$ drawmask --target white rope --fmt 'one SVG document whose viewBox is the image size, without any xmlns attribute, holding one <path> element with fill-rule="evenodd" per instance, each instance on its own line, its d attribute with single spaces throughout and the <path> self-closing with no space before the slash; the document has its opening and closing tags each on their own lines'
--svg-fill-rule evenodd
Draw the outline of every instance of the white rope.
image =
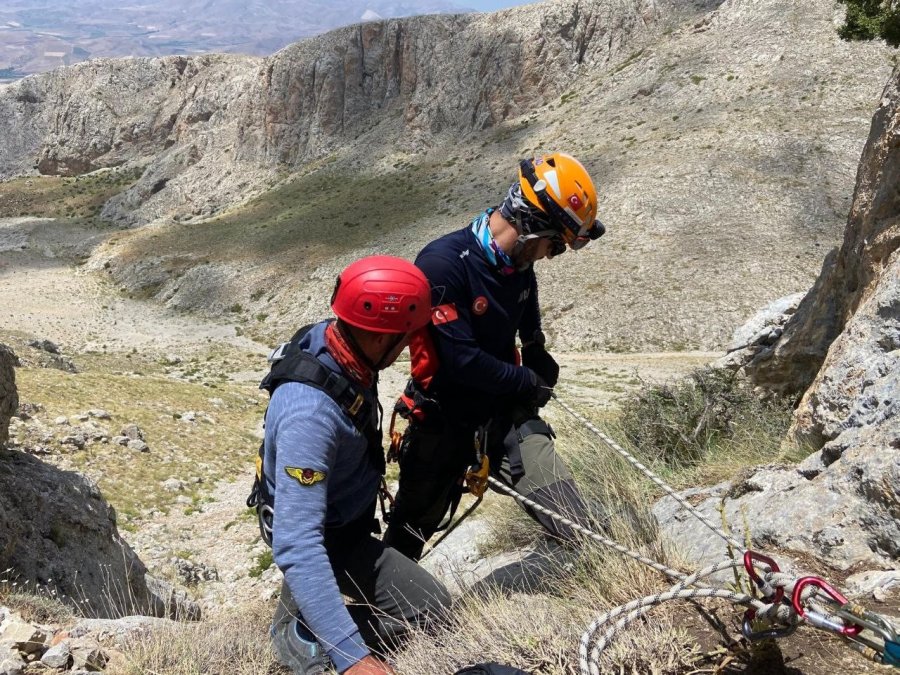
<svg viewBox="0 0 900 675">
<path fill-rule="evenodd" d="M 641 462 L 593 424 L 589 420 L 553 394 L 553 398 L 556 402 L 597 436 L 609 447 L 640 471 L 684 508 L 700 520 L 703 524 L 740 553 L 744 553 L 747 549 L 739 542 L 710 521 L 672 488 Z"/>
<path fill-rule="evenodd" d="M 511 487 L 492 476 L 488 476 L 488 481 L 492 486 L 514 498 L 521 503 L 535 510 L 545 514 L 587 536 L 601 544 L 613 549 L 626 556 L 634 559 L 675 580 L 682 582 L 690 577 L 687 574 L 662 564 L 597 533 L 572 520 L 549 509 L 518 493 Z"/>
<path fill-rule="evenodd" d="M 613 609 L 603 614 L 590 624 L 583 634 L 579 646 L 579 660 L 582 675 L 599 675 L 599 655 L 618 632 L 659 604 L 675 599 L 720 598 L 739 605 L 748 605 L 756 608 L 756 618 L 778 621 L 784 625 L 803 622 L 790 604 L 772 604 L 728 589 L 711 587 L 699 580 L 724 570 L 745 567 L 742 559 L 730 558 L 716 563 L 689 575 L 651 559 L 593 531 L 588 528 L 521 495 L 508 485 L 489 475 L 488 481 L 492 486 L 514 498 L 519 502 L 564 524 L 597 542 L 650 567 L 678 582 L 664 593 L 650 595 Z M 648 468 L 583 416 L 554 396 L 557 402 L 616 452 L 650 479 L 733 548 L 743 553 L 747 550 L 737 541 L 712 523 Z M 790 597 L 797 579 L 787 574 L 773 572 L 768 566 L 761 562 L 758 566 L 763 572 L 764 588 L 771 590 L 777 587 L 783 588 L 786 597 Z M 807 587 L 802 591 L 801 600 L 811 608 L 833 621 L 840 622 L 838 617 L 831 615 L 812 599 L 816 596 L 816 587 Z M 597 632 L 622 614 L 627 614 L 604 633 L 589 652 L 590 643 Z"/>
</svg>

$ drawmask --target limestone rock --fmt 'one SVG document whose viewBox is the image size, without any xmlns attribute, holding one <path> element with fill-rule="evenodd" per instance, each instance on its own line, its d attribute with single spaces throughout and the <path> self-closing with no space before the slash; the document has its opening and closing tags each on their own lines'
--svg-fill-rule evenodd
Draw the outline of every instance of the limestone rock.
<svg viewBox="0 0 900 675">
<path fill-rule="evenodd" d="M 868 140 L 860 161 L 855 192 L 842 246 L 825 259 L 821 274 L 786 326 L 782 337 L 774 348 L 760 353 L 747 367 L 747 372 L 756 383 L 774 391 L 800 394 L 816 381 L 802 405 L 808 418 L 799 424 L 801 435 L 819 435 L 818 443 L 834 437 L 834 430 L 828 431 L 824 420 L 812 421 L 818 399 L 838 394 L 826 381 L 849 374 L 851 381 L 840 385 L 854 396 L 869 387 L 867 375 L 884 378 L 879 372 L 895 363 L 889 352 L 897 351 L 900 338 L 898 334 L 897 265 L 893 257 L 900 244 L 900 196 L 896 189 L 900 176 L 900 71 L 896 68 L 883 92 L 880 105 L 873 118 Z M 866 363 L 863 369 L 851 369 L 847 361 L 852 343 L 858 343 L 862 350 L 855 358 Z M 842 332 L 846 335 L 842 346 L 832 349 L 832 344 Z M 859 317 L 850 329 L 851 320 L 861 310 L 867 318 Z M 824 385 L 832 393 L 816 393 Z M 829 364 L 822 369 L 827 353 Z M 873 320 L 880 323 L 877 328 L 871 325 Z M 838 406 L 846 409 L 846 402 Z"/>
<path fill-rule="evenodd" d="M 892 569 L 900 559 L 900 449 L 882 445 L 876 432 L 862 438 L 829 466 L 809 480 L 799 469 L 773 466 L 760 468 L 733 485 L 724 484 L 708 489 L 686 491 L 682 494 L 713 523 L 721 523 L 720 507 L 737 540 L 744 541 L 747 536 L 763 551 L 773 547 L 815 558 L 837 569 Z M 683 556 L 699 564 L 715 562 L 725 556 L 725 543 L 668 496 L 654 505 L 653 512 L 663 531 Z"/>
<path fill-rule="evenodd" d="M 792 432 L 796 438 L 815 447 L 822 447 L 825 461 L 832 460 L 866 436 L 869 443 L 880 444 L 886 448 L 900 446 L 900 227 L 897 228 L 897 248 L 885 261 L 880 283 L 873 284 L 841 334 L 831 345 L 824 365 L 802 400 L 795 415 Z"/>
<path fill-rule="evenodd" d="M 41 663 L 49 668 L 60 669 L 64 669 L 68 667 L 71 659 L 70 647 L 68 642 L 62 641 L 51 647 L 45 652 L 41 658 Z"/>
<path fill-rule="evenodd" d="M 900 591 L 900 570 L 890 570 L 888 571 L 867 571 L 851 575 L 846 579 L 844 587 L 849 596 L 856 597 L 871 597 L 880 602 L 884 602 L 890 591 Z"/>
<path fill-rule="evenodd" d="M 3 643 L 11 645 L 22 654 L 32 654 L 44 651 L 47 635 L 42 629 L 22 620 L 16 615 L 3 622 L 0 639 Z"/>
<path fill-rule="evenodd" d="M 14 368 L 16 361 L 15 354 L 6 345 L 0 344 L 0 448 L 4 447 L 9 437 L 8 433 L 10 418 L 16 413 L 19 403 L 15 381 L 15 373 Z"/>
<path fill-rule="evenodd" d="M 0 675 L 24 675 L 26 666 L 25 662 L 16 650 L 10 650 L 5 653 L 0 652 Z"/>
<path fill-rule="evenodd" d="M 714 365 L 738 371 L 763 352 L 772 348 L 783 334 L 784 327 L 796 310 L 805 294 L 797 293 L 776 300 L 758 312 L 734 332 L 730 343 L 726 348 L 727 354 Z"/>
<path fill-rule="evenodd" d="M 96 485 L 79 474 L 58 469 L 24 453 L 8 450 L 0 452 L 0 569 L 11 569 L 24 587 L 38 587 L 55 592 L 61 600 L 75 604 L 88 616 L 120 616 L 125 614 L 144 613 L 157 616 L 182 616 L 196 618 L 199 614 L 198 607 L 168 585 L 148 575 L 146 568 L 117 531 L 114 511 L 103 499 Z"/>
</svg>

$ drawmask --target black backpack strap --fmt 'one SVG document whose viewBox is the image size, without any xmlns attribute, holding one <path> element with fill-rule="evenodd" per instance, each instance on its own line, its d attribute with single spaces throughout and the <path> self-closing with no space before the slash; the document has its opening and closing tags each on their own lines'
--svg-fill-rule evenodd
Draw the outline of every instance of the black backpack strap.
<svg viewBox="0 0 900 675">
<path fill-rule="evenodd" d="M 317 358 L 302 350 L 294 344 L 290 344 L 283 357 L 275 362 L 260 387 L 267 390 L 271 395 L 280 384 L 290 381 L 303 383 L 321 390 L 334 400 L 360 433 L 368 436 L 373 428 L 380 433 L 378 426 L 373 417 L 372 405 L 366 398 L 363 392 L 347 378 L 324 365 Z"/>
<path fill-rule="evenodd" d="M 283 382 L 299 382 L 320 390 L 333 399 L 358 431 L 366 438 L 370 459 L 382 477 L 386 468 L 380 421 L 380 407 L 377 402 L 377 388 L 374 392 L 374 404 L 367 400 L 364 391 L 345 376 L 330 369 L 315 357 L 299 347 L 304 336 L 317 324 L 310 324 L 297 331 L 290 341 L 279 346 L 268 356 L 272 367 L 259 386 L 271 395 Z M 261 444 L 256 462 L 256 476 L 251 493 L 247 500 L 248 507 L 256 507 L 259 517 L 260 530 L 263 540 L 270 545 L 271 529 L 274 500 L 269 492 L 264 476 L 264 444 Z M 377 406 L 378 415 L 372 406 Z"/>
</svg>

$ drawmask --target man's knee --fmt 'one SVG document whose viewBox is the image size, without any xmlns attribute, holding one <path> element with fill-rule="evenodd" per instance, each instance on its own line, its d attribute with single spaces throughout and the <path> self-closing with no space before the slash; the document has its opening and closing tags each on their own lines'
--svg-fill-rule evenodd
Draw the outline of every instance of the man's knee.
<svg viewBox="0 0 900 675">
<path fill-rule="evenodd" d="M 444 584 L 422 567 L 394 549 L 386 548 L 381 568 L 390 571 L 379 583 L 390 588 L 389 593 L 398 607 L 399 612 L 406 620 L 420 626 L 444 619 L 449 613 L 452 603 L 452 597 Z"/>
<path fill-rule="evenodd" d="M 530 433 L 521 437 L 519 448 L 525 474 L 523 488 L 529 491 L 534 491 L 564 481 L 573 481 L 572 474 L 565 463 L 556 451 L 552 437 L 543 433 Z"/>
</svg>

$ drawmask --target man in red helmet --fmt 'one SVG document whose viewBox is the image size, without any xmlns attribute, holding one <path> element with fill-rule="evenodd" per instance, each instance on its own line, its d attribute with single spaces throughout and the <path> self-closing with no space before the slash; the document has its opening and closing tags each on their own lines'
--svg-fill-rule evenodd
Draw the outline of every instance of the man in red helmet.
<svg viewBox="0 0 900 675">
<path fill-rule="evenodd" d="M 605 232 L 597 216 L 597 194 L 589 174 L 577 160 L 561 152 L 520 162 L 519 176 L 498 208 L 481 213 L 468 226 L 429 243 L 415 260 L 432 286 L 433 320 L 411 345 L 413 376 L 396 410 L 410 421 L 401 446 L 399 490 L 384 542 L 416 560 L 421 556 L 425 542 L 436 532 L 449 509 L 451 518 L 461 495 L 460 478 L 481 450 L 487 454 L 492 473 L 537 503 L 586 524 L 588 512 L 567 467 L 555 452 L 551 427 L 539 417 L 538 410 L 548 402 L 560 368 L 545 348 L 533 262 L 581 248 Z M 556 537 L 573 538 L 572 529 L 531 509 L 529 513 Z M 516 337 L 521 341 L 521 361 L 517 352 Z"/>
<path fill-rule="evenodd" d="M 260 386 L 271 394 L 256 484 L 248 504 L 257 506 L 263 537 L 271 544 L 275 562 L 284 575 L 281 599 L 271 630 L 278 660 L 298 674 L 323 673 L 329 659 L 340 673 L 355 675 L 393 672 L 387 664 L 373 655 L 372 647 L 393 644 L 410 625 L 421 625 L 442 615 L 450 602 L 444 586 L 412 561 L 374 539 L 375 505 L 385 466 L 376 386 L 378 371 L 392 364 L 408 343 L 409 335 L 430 320 L 430 288 L 422 272 L 405 259 L 374 255 L 351 264 L 340 274 L 330 303 L 337 318 L 304 328 L 270 355 L 271 370 Z M 355 603 L 345 607 L 342 595 L 351 597 Z"/>
</svg>

